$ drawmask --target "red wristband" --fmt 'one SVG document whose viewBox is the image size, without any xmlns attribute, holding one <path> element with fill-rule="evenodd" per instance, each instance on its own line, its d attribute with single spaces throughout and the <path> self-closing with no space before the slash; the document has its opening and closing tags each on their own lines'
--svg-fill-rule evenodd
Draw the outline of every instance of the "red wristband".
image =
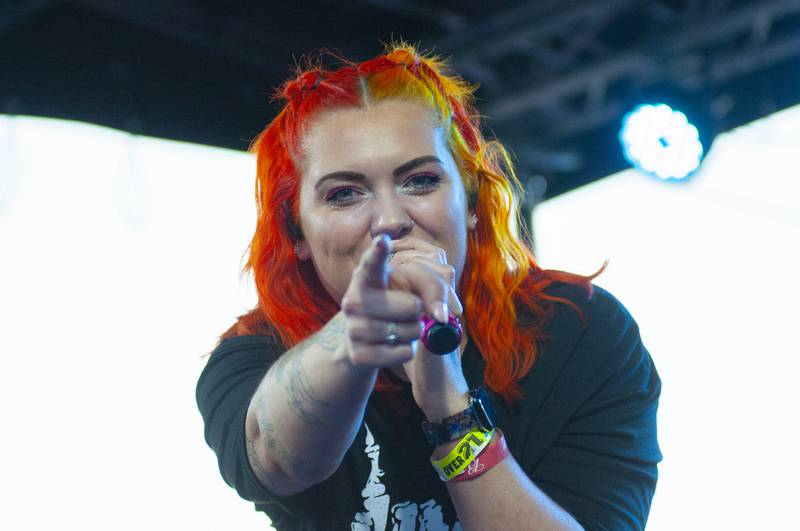
<svg viewBox="0 0 800 531">
<path fill-rule="evenodd" d="M 469 465 L 463 472 L 449 481 L 461 481 L 473 479 L 484 473 L 502 461 L 510 454 L 504 437 L 500 428 L 495 428 L 500 437 L 492 441 Z"/>
</svg>

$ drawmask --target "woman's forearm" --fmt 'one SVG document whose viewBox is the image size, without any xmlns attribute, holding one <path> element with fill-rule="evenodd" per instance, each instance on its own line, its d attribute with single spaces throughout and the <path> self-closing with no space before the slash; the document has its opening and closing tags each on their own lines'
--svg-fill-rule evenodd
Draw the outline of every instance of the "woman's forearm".
<svg viewBox="0 0 800 531">
<path fill-rule="evenodd" d="M 534 484 L 510 454 L 507 458 L 483 474 L 471 480 L 447 482 L 447 488 L 461 524 L 464 530 L 504 529 L 525 530 L 582 530 L 581 526 L 569 513 L 559 506 Z M 457 443 L 448 443 L 437 448 L 434 455 L 437 459 L 445 456 Z"/>
<path fill-rule="evenodd" d="M 279 494 L 292 494 L 323 480 L 335 471 L 355 437 L 363 417 L 365 407 L 375 381 L 377 370 L 358 368 L 351 364 L 347 355 L 347 339 L 344 315 L 340 312 L 319 331 L 283 354 L 268 371 L 254 395 L 247 413 L 246 432 L 249 458 L 253 470 L 265 486 Z"/>
</svg>

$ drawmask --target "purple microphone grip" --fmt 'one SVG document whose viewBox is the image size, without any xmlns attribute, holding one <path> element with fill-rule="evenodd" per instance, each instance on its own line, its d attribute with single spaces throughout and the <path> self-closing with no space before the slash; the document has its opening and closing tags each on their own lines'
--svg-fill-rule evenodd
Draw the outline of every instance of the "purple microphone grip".
<svg viewBox="0 0 800 531">
<path fill-rule="evenodd" d="M 448 323 L 443 324 L 425 314 L 422 319 L 424 327 L 421 339 L 422 342 L 429 351 L 436 354 L 443 355 L 453 352 L 460 345 L 462 338 L 462 330 L 460 322 L 458 318 L 452 315 L 448 315 Z"/>
</svg>

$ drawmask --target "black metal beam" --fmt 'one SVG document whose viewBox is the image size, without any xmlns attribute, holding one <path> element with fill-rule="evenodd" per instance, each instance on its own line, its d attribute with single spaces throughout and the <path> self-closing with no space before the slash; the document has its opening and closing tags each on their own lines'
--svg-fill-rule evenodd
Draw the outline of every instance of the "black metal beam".
<svg viewBox="0 0 800 531">
<path fill-rule="evenodd" d="M 196 3 L 185 0 L 139 0 L 132 2 L 121 0 L 67 0 L 71 4 L 86 8 L 126 22 L 151 32 L 180 41 L 194 48 L 224 59 L 232 64 L 250 67 L 269 73 L 275 72 L 276 66 L 273 52 L 276 48 L 264 31 L 257 31 L 248 19 L 235 15 L 226 16 L 222 21 L 218 19 L 219 15 L 204 8 Z"/>
<path fill-rule="evenodd" d="M 53 0 L 29 0 L 25 1 L 19 0 L 6 0 L 2 2 L 0 10 L 0 37 L 4 36 L 34 17 L 41 12 L 50 6 Z"/>
</svg>

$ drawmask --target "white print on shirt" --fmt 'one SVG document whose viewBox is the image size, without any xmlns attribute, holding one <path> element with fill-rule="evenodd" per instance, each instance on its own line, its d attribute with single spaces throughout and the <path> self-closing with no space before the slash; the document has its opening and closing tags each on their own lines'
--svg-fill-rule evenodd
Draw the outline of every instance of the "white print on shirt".
<svg viewBox="0 0 800 531">
<path fill-rule="evenodd" d="M 380 479 L 384 473 L 379 464 L 380 445 L 376 443 L 366 423 L 366 441 L 365 452 L 371 463 L 371 471 L 362 494 L 366 511 L 357 513 L 351 526 L 351 531 L 375 531 L 389 529 L 393 531 L 463 531 L 460 524 L 457 520 L 452 529 L 444 523 L 442 508 L 432 499 L 420 504 L 408 501 L 396 503 L 389 510 L 389 503 L 390 497 Z M 387 527 L 387 522 L 391 513 L 391 527 Z"/>
</svg>

